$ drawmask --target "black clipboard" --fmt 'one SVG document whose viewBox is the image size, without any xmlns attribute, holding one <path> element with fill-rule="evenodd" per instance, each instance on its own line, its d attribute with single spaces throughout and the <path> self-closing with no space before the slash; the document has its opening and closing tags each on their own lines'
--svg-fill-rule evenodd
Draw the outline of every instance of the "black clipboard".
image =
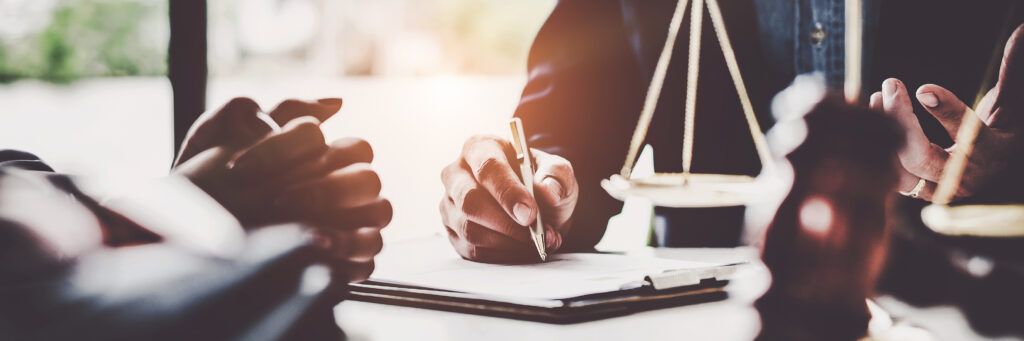
<svg viewBox="0 0 1024 341">
<path fill-rule="evenodd" d="M 653 285 L 645 285 L 630 289 L 557 300 L 521 300 L 389 283 L 370 280 L 350 284 L 347 299 L 368 302 L 479 315 L 556 324 L 571 324 L 622 316 L 644 311 L 724 300 L 729 297 L 724 287 L 730 282 L 726 279 L 706 278 L 695 284 L 658 290 Z"/>
</svg>

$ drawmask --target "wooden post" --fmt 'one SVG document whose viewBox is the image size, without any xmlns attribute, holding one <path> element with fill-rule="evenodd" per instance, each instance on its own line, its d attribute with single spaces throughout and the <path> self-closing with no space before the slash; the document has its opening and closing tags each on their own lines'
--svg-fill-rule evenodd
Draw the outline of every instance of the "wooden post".
<svg viewBox="0 0 1024 341">
<path fill-rule="evenodd" d="M 174 141 L 175 154 L 180 148 L 189 128 L 205 109 L 207 77 L 207 0 L 170 0 L 169 4 L 170 38 L 168 50 L 168 76 L 173 91 Z"/>
</svg>

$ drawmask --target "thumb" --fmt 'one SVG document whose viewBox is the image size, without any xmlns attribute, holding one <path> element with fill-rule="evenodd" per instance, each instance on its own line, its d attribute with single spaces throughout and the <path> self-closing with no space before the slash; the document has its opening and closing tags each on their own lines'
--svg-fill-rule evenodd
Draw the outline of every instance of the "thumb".
<svg viewBox="0 0 1024 341">
<path fill-rule="evenodd" d="M 203 151 L 216 146 L 227 146 L 237 149 L 250 145 L 258 140 L 271 131 L 269 126 L 257 117 L 257 113 L 261 110 L 259 105 L 252 99 L 241 97 L 233 99 L 217 110 L 205 113 L 192 125 L 183 143 L 182 148 L 174 164 L 178 165 Z"/>
<path fill-rule="evenodd" d="M 909 95 L 903 83 L 896 79 L 888 79 L 883 83 L 882 100 L 882 106 L 885 113 L 895 118 L 904 129 L 907 141 L 905 146 L 899 153 L 900 162 L 910 171 L 920 177 L 933 181 L 937 181 L 943 167 L 945 159 L 945 153 L 941 148 L 931 143 L 925 134 L 913 110 Z"/>
</svg>

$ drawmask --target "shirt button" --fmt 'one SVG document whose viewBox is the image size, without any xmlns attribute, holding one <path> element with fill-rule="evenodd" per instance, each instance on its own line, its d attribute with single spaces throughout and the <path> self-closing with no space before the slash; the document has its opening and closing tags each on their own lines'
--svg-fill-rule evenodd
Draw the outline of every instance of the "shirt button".
<svg viewBox="0 0 1024 341">
<path fill-rule="evenodd" d="M 810 37 L 812 44 L 816 46 L 820 46 L 826 38 L 827 34 L 823 27 L 823 26 L 820 22 L 816 23 L 814 28 L 811 32 Z"/>
</svg>

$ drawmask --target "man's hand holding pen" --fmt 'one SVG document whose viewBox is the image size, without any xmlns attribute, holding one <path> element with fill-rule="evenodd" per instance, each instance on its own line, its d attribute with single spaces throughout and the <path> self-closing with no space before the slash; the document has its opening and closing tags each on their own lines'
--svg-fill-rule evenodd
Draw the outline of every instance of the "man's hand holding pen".
<svg viewBox="0 0 1024 341">
<path fill-rule="evenodd" d="M 459 158 L 444 169 L 441 176 L 446 191 L 440 203 L 440 211 L 451 242 L 460 255 L 469 260 L 492 263 L 512 263 L 535 262 L 539 260 L 528 227 L 534 224 L 539 213 L 543 216 L 547 253 L 552 253 L 559 249 L 571 226 L 571 218 L 577 202 L 579 189 L 571 164 L 564 158 L 535 149 L 531 150 L 537 169 L 534 178 L 535 199 L 516 175 L 514 148 L 510 142 L 500 137 L 477 135 L 467 141 Z"/>
</svg>

